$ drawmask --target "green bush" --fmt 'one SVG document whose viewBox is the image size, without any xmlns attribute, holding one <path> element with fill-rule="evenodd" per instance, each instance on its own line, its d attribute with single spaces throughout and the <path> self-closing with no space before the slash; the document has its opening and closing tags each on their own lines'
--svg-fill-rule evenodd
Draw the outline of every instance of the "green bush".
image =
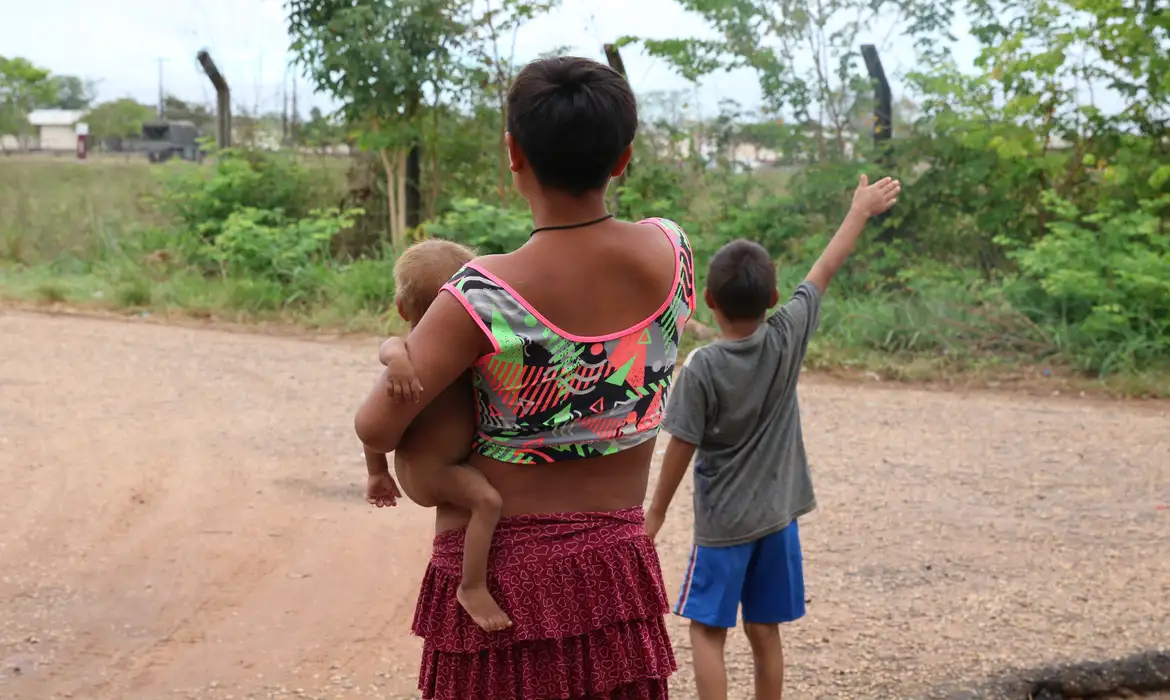
<svg viewBox="0 0 1170 700">
<path fill-rule="evenodd" d="M 448 239 L 471 247 L 481 255 L 508 253 L 518 248 L 526 242 L 532 229 L 531 216 L 528 212 L 496 206 L 473 199 L 463 199 L 453 202 L 452 209 L 435 220 L 426 223 L 422 228 L 424 235 Z"/>
<path fill-rule="evenodd" d="M 223 224 L 220 233 L 199 252 L 204 260 L 214 265 L 222 276 L 265 280 L 287 288 L 284 304 L 311 301 L 321 290 L 325 270 L 331 266 L 330 245 L 334 236 L 351 225 L 361 210 L 339 211 L 335 209 L 317 210 L 300 219 L 289 219 L 277 211 L 245 207 L 231 213 Z"/>
<path fill-rule="evenodd" d="M 337 302 L 344 306 L 343 311 L 372 313 L 376 315 L 384 314 L 393 309 L 395 294 L 393 270 L 395 258 L 393 249 L 388 246 L 366 257 L 354 260 L 337 268 L 338 273 L 333 282 L 333 295 Z"/>
<path fill-rule="evenodd" d="M 1026 246 L 1006 236 L 999 239 L 1019 266 L 1024 285 L 1017 287 L 1017 305 L 1031 310 L 1035 319 L 1056 333 L 1081 369 L 1103 374 L 1121 369 L 1133 370 L 1170 357 L 1170 237 L 1157 213 L 1170 204 L 1170 195 L 1141 201 L 1135 209 L 1116 199 L 1106 200 L 1097 211 L 1085 212 L 1072 203 L 1048 191 L 1044 198 L 1056 220 L 1048 222 L 1048 234 Z"/>
<path fill-rule="evenodd" d="M 631 220 L 639 220 L 651 217 L 678 217 L 680 212 L 686 211 L 686 174 L 682 167 L 662 162 L 656 158 L 652 152 L 647 152 L 636 168 L 632 167 L 626 180 L 618 189 L 619 207 L 623 216 Z"/>
<path fill-rule="evenodd" d="M 328 205 L 331 188 L 327 174 L 322 169 L 310 170 L 300 163 L 294 155 L 239 149 L 228 149 L 216 152 L 211 168 L 190 168 L 180 164 L 164 170 L 163 193 L 158 197 L 162 210 L 174 217 L 181 227 L 207 241 L 213 241 L 221 234 L 232 215 L 244 209 L 274 212 L 288 221 L 308 216 L 312 211 Z"/>
<path fill-rule="evenodd" d="M 699 13 L 715 30 L 699 44 L 669 39 L 646 45 L 692 80 L 730 66 L 747 67 L 759 76 L 763 109 L 754 125 L 737 105 L 722 102 L 717 116 L 695 124 L 686 94 L 645 96 L 632 169 L 617 191 L 617 214 L 631 220 L 661 215 L 679 222 L 691 237 L 699 286 L 713 251 L 735 237 L 758 241 L 774 256 L 785 294 L 804 276 L 844 216 L 859 175 L 899 177 L 905 185 L 900 203 L 887 217 L 871 223 L 825 301 L 818 356 L 837 363 L 918 364 L 949 368 L 1009 361 L 1068 365 L 1090 373 L 1157 373 L 1170 365 L 1170 144 L 1166 130 L 1168 60 L 1153 3 L 1042 3 L 980 3 L 966 16 L 978 46 L 977 72 L 963 73 L 942 47 L 949 41 L 942 18 L 926 6 L 911 10 L 906 28 L 919 53 L 894 110 L 894 138 L 877 149 L 868 135 L 872 106 L 849 40 L 836 41 L 834 70 L 807 72 L 760 50 L 754 35 L 768 26 L 738 19 L 770 17 L 759 2 L 736 3 L 738 20 L 710 2 Z M 90 162 L 68 166 L 17 162 L 0 170 L 0 274 L 21 273 L 16 286 L 43 300 L 103 299 L 122 306 L 176 306 L 253 314 L 289 312 L 311 323 L 357 329 L 390 322 L 395 251 L 384 247 L 389 215 L 384 152 L 308 165 L 297 155 L 227 149 L 205 165 L 171 163 L 161 184 L 149 167 Z M 506 152 L 500 150 L 502 85 L 455 70 L 458 80 L 444 85 L 399 133 L 420 137 L 421 234 L 459 241 L 487 254 L 510 252 L 526 242 L 532 222 L 509 183 Z M 1100 81 L 1102 74 L 1127 103 L 1123 110 L 1102 110 L 1077 86 Z M 744 167 L 745 146 L 774 153 L 777 169 Z M 346 130 L 361 143 L 383 130 L 356 117 Z M 804 38 L 822 35 L 825 29 L 799 21 L 778 28 Z M 834 27 L 865 2 L 832 8 Z M 344 196 L 336 180 L 350 166 Z M 153 193 L 157 207 L 142 207 L 141 200 Z M 351 225 L 359 207 L 370 214 Z"/>
</svg>

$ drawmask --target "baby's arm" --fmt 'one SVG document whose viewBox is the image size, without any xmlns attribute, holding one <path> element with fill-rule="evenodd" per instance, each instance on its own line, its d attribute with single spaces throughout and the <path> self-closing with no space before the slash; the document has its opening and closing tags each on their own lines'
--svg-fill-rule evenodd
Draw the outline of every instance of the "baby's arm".
<svg viewBox="0 0 1170 700">
<path fill-rule="evenodd" d="M 379 351 L 379 359 L 386 368 L 387 390 L 391 398 L 397 401 L 419 401 L 422 393 L 422 387 L 409 356 L 405 340 L 397 337 L 391 337 L 382 344 Z"/>
<path fill-rule="evenodd" d="M 367 502 L 378 507 L 395 506 L 396 502 L 402 495 L 397 485 L 389 473 L 388 461 L 385 453 L 375 452 L 368 447 L 364 447 L 364 454 L 368 472 L 367 493 Z"/>
</svg>

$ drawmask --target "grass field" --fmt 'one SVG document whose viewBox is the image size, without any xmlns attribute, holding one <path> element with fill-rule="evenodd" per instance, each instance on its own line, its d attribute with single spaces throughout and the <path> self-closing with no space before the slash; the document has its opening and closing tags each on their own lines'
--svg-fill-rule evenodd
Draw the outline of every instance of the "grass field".
<svg viewBox="0 0 1170 700">
<path fill-rule="evenodd" d="M 354 296 L 363 297 L 363 286 L 392 295 L 386 263 L 360 260 L 336 271 L 323 271 L 321 303 L 290 305 L 278 286 L 261 280 L 212 277 L 181 263 L 173 249 L 182 243 L 169 218 L 160 213 L 157 203 L 163 179 L 181 170 L 205 167 L 183 161 L 153 166 L 144 160 L 118 156 L 78 161 L 66 158 L 14 156 L 0 159 L 0 294 L 10 299 L 40 303 L 172 313 L 231 321 L 280 320 L 313 328 L 382 332 L 395 325 L 391 317 L 354 306 Z M 343 185 L 344 160 L 328 157 L 319 161 L 336 182 L 338 199 Z"/>
</svg>

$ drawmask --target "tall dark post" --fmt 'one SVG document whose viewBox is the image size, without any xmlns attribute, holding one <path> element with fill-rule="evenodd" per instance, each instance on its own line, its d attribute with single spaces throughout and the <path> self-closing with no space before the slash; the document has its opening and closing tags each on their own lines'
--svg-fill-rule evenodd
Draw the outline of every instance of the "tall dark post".
<svg viewBox="0 0 1170 700">
<path fill-rule="evenodd" d="M 416 141 L 411 147 L 408 153 L 406 164 L 405 211 L 406 227 L 411 228 L 416 228 L 422 223 L 421 218 L 421 149 Z"/>
<path fill-rule="evenodd" d="M 888 171 L 892 166 L 889 144 L 893 134 L 892 123 L 892 98 L 889 84 L 875 46 L 870 44 L 861 45 L 861 52 L 874 89 L 875 102 L 873 132 L 874 145 L 877 152 L 877 163 Z M 885 243 L 891 242 L 896 235 L 890 226 L 882 226 L 876 237 L 878 241 Z M 886 212 L 878 217 L 878 224 L 883 223 L 890 213 Z M 873 173 L 873 177 L 878 177 L 879 173 Z"/>
<path fill-rule="evenodd" d="M 231 115 L 230 90 L 226 81 L 215 65 L 207 51 L 203 50 L 197 53 L 197 59 L 217 92 L 217 144 L 220 149 L 229 148 L 231 144 Z"/>
<path fill-rule="evenodd" d="M 607 59 L 608 65 L 628 80 L 628 76 L 618 48 L 615 44 L 605 44 L 604 49 Z M 624 185 L 632 167 L 632 161 L 619 178 L 617 184 L 619 188 Z M 620 215 L 620 196 L 617 188 L 615 188 L 614 203 L 614 213 Z"/>
<path fill-rule="evenodd" d="M 874 89 L 875 103 L 873 134 L 875 146 L 879 147 L 880 156 L 883 160 L 883 164 L 888 165 L 885 161 L 888 157 L 888 150 L 886 142 L 892 137 L 892 100 L 890 87 L 879 56 L 874 45 L 867 44 L 860 47 Z"/>
</svg>

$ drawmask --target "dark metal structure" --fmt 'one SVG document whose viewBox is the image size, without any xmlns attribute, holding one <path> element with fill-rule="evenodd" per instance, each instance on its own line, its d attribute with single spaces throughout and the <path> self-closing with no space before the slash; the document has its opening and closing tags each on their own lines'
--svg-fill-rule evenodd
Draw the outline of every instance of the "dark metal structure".
<svg viewBox="0 0 1170 700">
<path fill-rule="evenodd" d="M 197 59 L 216 90 L 217 94 L 217 144 L 219 148 L 229 148 L 231 144 L 232 133 L 231 128 L 231 107 L 229 86 L 206 50 L 200 50 L 197 55 Z"/>
<path fill-rule="evenodd" d="M 893 132 L 892 123 L 892 98 L 889 84 L 875 46 L 870 44 L 861 45 L 861 52 L 874 89 L 875 99 L 873 134 L 875 145 L 881 146 L 892 137 Z"/>
<path fill-rule="evenodd" d="M 616 45 L 612 44 L 605 44 L 603 48 L 610 66 L 624 77 L 628 77 L 619 51 Z"/>
<path fill-rule="evenodd" d="M 615 44 L 608 43 L 603 46 L 607 61 L 611 68 L 612 68 L 628 80 L 628 76 L 618 48 Z M 619 178 L 617 184 L 619 188 L 624 185 L 632 166 L 631 162 Z M 614 213 L 620 215 L 620 199 L 615 188 L 614 201 Z"/>
<path fill-rule="evenodd" d="M 409 149 L 406 162 L 405 213 L 405 222 L 408 229 L 416 228 L 421 225 L 421 206 L 422 202 L 421 193 L 421 149 L 416 141 Z"/>
<path fill-rule="evenodd" d="M 873 44 L 861 45 L 861 52 L 874 89 L 875 102 L 873 132 L 873 138 L 877 153 L 877 163 L 887 169 L 892 167 L 888 143 L 893 134 L 892 115 L 892 96 L 889 83 L 876 48 Z M 876 237 L 879 242 L 888 243 L 898 236 L 890 226 L 882 226 Z M 879 223 L 884 222 L 889 215 L 888 211 L 876 218 Z"/>
<path fill-rule="evenodd" d="M 177 121 L 162 120 L 144 123 L 142 130 L 142 148 L 146 153 L 149 161 L 153 163 L 164 162 L 176 157 L 184 160 L 193 161 L 199 160 L 202 155 L 199 148 L 198 140 L 202 134 L 195 124 L 189 121 Z"/>
</svg>

